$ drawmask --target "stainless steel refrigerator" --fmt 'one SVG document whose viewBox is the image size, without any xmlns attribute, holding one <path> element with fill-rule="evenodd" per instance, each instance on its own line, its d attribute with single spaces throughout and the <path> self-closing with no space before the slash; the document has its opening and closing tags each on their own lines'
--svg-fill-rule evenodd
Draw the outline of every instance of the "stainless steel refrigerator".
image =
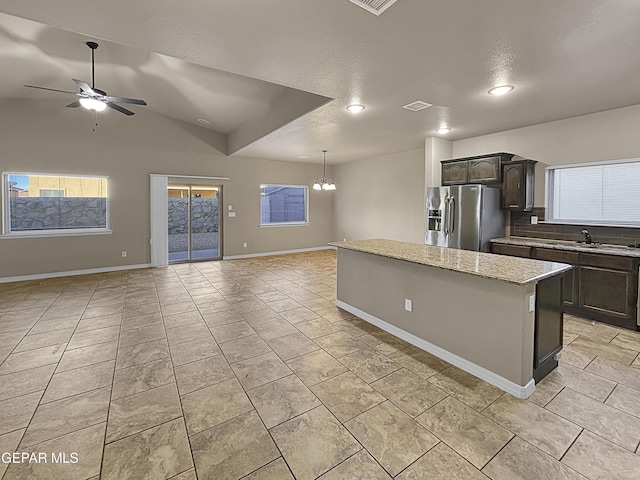
<svg viewBox="0 0 640 480">
<path fill-rule="evenodd" d="M 427 213 L 425 243 L 431 245 L 477 251 L 489 251 L 489 239 L 505 236 L 505 212 L 500 209 L 500 189 L 476 184 L 470 185 L 435 187 L 427 187 L 427 202 L 426 207 Z"/>
</svg>

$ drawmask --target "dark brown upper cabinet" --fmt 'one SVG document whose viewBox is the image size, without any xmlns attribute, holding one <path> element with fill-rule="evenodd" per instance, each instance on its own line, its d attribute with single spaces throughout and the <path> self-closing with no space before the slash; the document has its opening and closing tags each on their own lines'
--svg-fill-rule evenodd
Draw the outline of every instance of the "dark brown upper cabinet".
<svg viewBox="0 0 640 480">
<path fill-rule="evenodd" d="M 478 184 L 499 185 L 502 180 L 502 171 L 501 167 L 504 162 L 508 162 L 514 154 L 504 153 L 493 154 L 455 159 L 442 161 L 442 171 L 441 184 L 444 186 L 450 185 L 473 184 Z"/>
<path fill-rule="evenodd" d="M 468 161 L 469 165 L 469 172 L 468 179 L 469 183 L 480 183 L 491 184 L 500 183 L 501 179 L 501 167 L 502 157 L 498 156 L 494 156 L 492 157 L 488 157 L 470 160 Z"/>
<path fill-rule="evenodd" d="M 508 162 L 502 164 L 502 191 L 501 198 L 502 208 L 515 211 L 532 211 L 534 204 L 534 173 L 536 161 L 530 160 L 516 160 Z"/>
<path fill-rule="evenodd" d="M 468 162 L 464 160 L 460 161 L 442 161 L 442 178 L 441 183 L 446 186 L 451 185 L 459 185 L 468 183 Z"/>
</svg>

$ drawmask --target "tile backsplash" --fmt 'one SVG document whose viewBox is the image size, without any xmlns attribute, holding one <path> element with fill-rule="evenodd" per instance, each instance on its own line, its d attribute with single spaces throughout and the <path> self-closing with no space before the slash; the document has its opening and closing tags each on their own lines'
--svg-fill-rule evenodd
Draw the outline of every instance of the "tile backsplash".
<svg viewBox="0 0 640 480">
<path fill-rule="evenodd" d="M 510 236 L 528 237 L 574 241 L 582 240 L 583 236 L 580 232 L 584 227 L 588 230 L 594 242 L 624 245 L 640 243 L 640 228 L 617 227 L 588 225 L 550 224 L 539 223 L 535 225 L 531 224 L 530 220 L 531 216 L 538 216 L 539 221 L 544 221 L 545 207 L 536 207 L 530 212 L 511 212 L 510 231 Z"/>
</svg>

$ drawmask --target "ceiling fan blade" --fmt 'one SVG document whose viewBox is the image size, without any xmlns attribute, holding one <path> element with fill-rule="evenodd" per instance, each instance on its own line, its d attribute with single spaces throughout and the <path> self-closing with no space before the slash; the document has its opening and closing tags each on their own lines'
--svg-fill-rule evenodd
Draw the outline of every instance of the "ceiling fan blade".
<svg viewBox="0 0 640 480">
<path fill-rule="evenodd" d="M 96 93 L 86 82 L 80 81 L 82 80 L 73 79 L 74 82 L 80 87 L 83 92 L 93 94 L 91 95 L 96 95 Z"/>
<path fill-rule="evenodd" d="M 81 106 L 80 102 L 79 101 L 75 101 L 67 105 L 66 106 L 66 107 L 71 108 L 77 108 Z"/>
<path fill-rule="evenodd" d="M 43 87 L 31 85 L 23 85 L 26 87 L 44 90 L 70 94 L 76 95 L 78 93 L 74 92 L 61 90 Z"/>
<path fill-rule="evenodd" d="M 126 115 L 131 116 L 135 113 L 118 105 L 109 101 L 108 101 L 106 102 L 105 102 L 109 107 L 117 111 Z"/>
<path fill-rule="evenodd" d="M 144 100 L 131 98 L 119 97 L 107 96 L 107 100 L 113 102 L 124 103 L 140 105 L 147 105 L 147 104 Z"/>
</svg>

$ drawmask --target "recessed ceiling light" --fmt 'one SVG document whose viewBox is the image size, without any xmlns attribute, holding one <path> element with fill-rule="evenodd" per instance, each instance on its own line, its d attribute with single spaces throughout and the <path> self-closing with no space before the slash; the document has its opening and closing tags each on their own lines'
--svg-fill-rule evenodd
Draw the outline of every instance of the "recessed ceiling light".
<svg viewBox="0 0 640 480">
<path fill-rule="evenodd" d="M 299 159 L 306 159 L 311 157 L 308 155 L 300 155 L 296 157 Z"/>
<path fill-rule="evenodd" d="M 352 113 L 357 113 L 363 111 L 365 108 L 366 107 L 360 104 L 353 104 L 346 107 L 347 110 Z"/>
<path fill-rule="evenodd" d="M 441 134 L 446 134 L 450 132 L 451 130 L 451 128 L 446 127 L 442 127 L 437 129 L 436 128 L 436 133 Z"/>
<path fill-rule="evenodd" d="M 197 118 L 197 122 L 203 125 L 208 125 L 211 123 L 207 120 L 202 118 L 199 118 L 198 120 Z"/>
<path fill-rule="evenodd" d="M 514 89 L 514 85 L 503 85 L 492 88 L 487 92 L 491 95 L 498 96 L 506 94 L 510 92 Z"/>
</svg>

